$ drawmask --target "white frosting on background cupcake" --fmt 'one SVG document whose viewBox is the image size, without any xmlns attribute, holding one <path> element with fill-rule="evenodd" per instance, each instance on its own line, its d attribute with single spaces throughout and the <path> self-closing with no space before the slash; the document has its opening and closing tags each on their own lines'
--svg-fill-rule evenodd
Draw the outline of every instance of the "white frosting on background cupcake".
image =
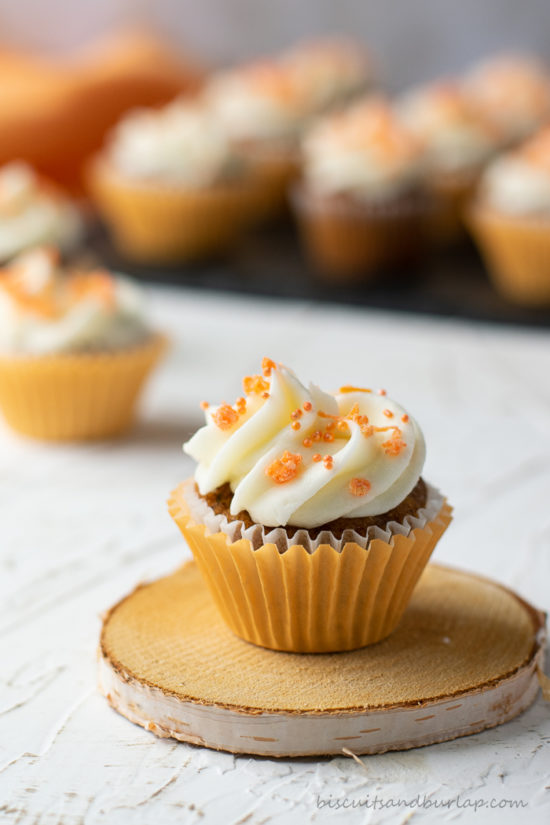
<svg viewBox="0 0 550 825">
<path fill-rule="evenodd" d="M 321 119 L 306 136 L 303 144 L 304 176 L 310 188 L 322 194 L 349 194 L 360 199 L 380 201 L 390 200 L 416 187 L 423 182 L 425 171 L 425 156 L 423 144 L 397 119 L 388 102 L 379 97 L 370 97 L 341 112 Z"/>
<path fill-rule="evenodd" d="M 503 154 L 488 166 L 482 178 L 480 186 L 480 196 L 485 204 L 497 210 L 514 215 L 523 216 L 539 216 L 550 217 L 550 127 L 546 129 L 515 151 Z"/>
<path fill-rule="evenodd" d="M 205 187 L 224 179 L 236 170 L 238 162 L 224 129 L 217 119 L 203 107 L 195 103 L 175 102 L 161 109 L 140 109 L 129 113 L 113 130 L 108 148 L 109 161 L 118 172 L 134 180 L 195 187 Z"/>
<path fill-rule="evenodd" d="M 144 308 L 141 293 L 133 283 L 122 277 L 114 277 L 103 271 L 84 273 L 66 273 L 59 269 L 55 252 L 49 248 L 39 248 L 17 258 L 5 269 L 0 271 L 0 353 L 14 355 L 43 355 L 54 353 L 111 350 L 134 345 L 143 341 L 150 333 L 144 319 Z"/>
<path fill-rule="evenodd" d="M 312 528 L 341 517 L 365 517 L 387 512 L 404 500 L 418 482 L 425 459 L 424 439 L 418 426 L 399 404 L 372 390 L 344 387 L 335 395 L 327 394 L 311 383 L 307 389 L 290 369 L 264 359 L 263 376 L 250 376 L 244 382 L 246 395 L 235 403 L 209 407 L 205 410 L 206 424 L 184 446 L 185 451 L 199 462 L 195 476 L 200 493 L 204 495 L 229 482 L 233 493 L 231 512 L 234 516 L 245 509 L 256 523 L 270 526 L 289 525 Z"/>
<path fill-rule="evenodd" d="M 82 222 L 78 212 L 70 200 L 41 182 L 31 168 L 26 163 L 15 161 L 0 168 L 0 260 L 4 261 L 25 250 L 43 243 L 50 243 L 58 246 L 64 251 L 68 251 L 79 241 L 82 234 Z"/>
<path fill-rule="evenodd" d="M 220 120 L 233 141 L 295 140 L 303 127 L 308 111 L 305 95 L 293 72 L 279 60 L 252 63 L 213 75 L 204 92 L 205 103 Z"/>
<path fill-rule="evenodd" d="M 453 173 L 475 169 L 486 162 L 499 146 L 499 136 L 494 126 L 472 102 L 462 89 L 459 83 L 450 81 L 428 85 L 411 90 L 397 102 L 397 111 L 402 120 L 426 145 L 431 167 L 436 171 Z"/>
<path fill-rule="evenodd" d="M 512 54 L 499 56 L 479 63 L 465 76 L 464 85 L 466 92 L 485 114 L 492 119 L 501 133 L 504 142 L 515 141 L 526 138 L 550 117 L 550 75 L 544 63 L 533 57 Z"/>
</svg>

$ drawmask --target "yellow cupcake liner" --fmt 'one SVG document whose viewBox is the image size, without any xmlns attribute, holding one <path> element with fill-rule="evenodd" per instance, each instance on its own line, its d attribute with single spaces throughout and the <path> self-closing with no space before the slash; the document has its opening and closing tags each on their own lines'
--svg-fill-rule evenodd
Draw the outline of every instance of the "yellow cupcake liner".
<svg viewBox="0 0 550 825">
<path fill-rule="evenodd" d="M 90 167 L 88 175 L 89 187 L 99 212 L 112 235 L 116 245 L 124 256 L 140 263 L 176 263 L 215 257 L 227 251 L 239 240 L 255 216 L 258 186 L 253 176 L 235 183 L 194 189 L 175 186 L 162 186 L 130 181 L 116 174 L 108 165 L 98 161 Z"/>
<path fill-rule="evenodd" d="M 481 205 L 474 205 L 467 211 L 467 224 L 479 248 L 495 288 L 506 298 L 512 302 L 527 306 L 541 306 L 550 305 L 550 220 L 525 218 L 502 214 Z"/>
<path fill-rule="evenodd" d="M 126 431 L 132 425 L 137 401 L 144 382 L 166 347 L 167 341 L 163 336 L 155 334 L 141 345 L 113 352 L 6 357 L 0 357 L 0 408 L 8 424 L 15 430 L 25 435 L 39 439 L 57 441 L 76 441 L 116 436 Z"/>
<path fill-rule="evenodd" d="M 206 527 L 192 520 L 184 495 L 185 482 L 175 489 L 168 502 L 169 511 L 187 542 L 224 620 L 234 633 L 245 640 L 270 649 L 293 652 L 331 652 L 356 649 L 383 639 L 395 629 L 410 599 L 413 590 L 437 542 L 451 521 L 451 508 L 445 503 L 436 517 L 407 536 L 393 535 L 390 542 L 372 538 L 365 549 L 350 541 L 339 550 L 324 543 L 310 553 L 301 545 L 293 545 L 282 553 L 270 542 L 255 550 L 247 538 L 232 542 L 225 533 L 207 534 Z"/>
<path fill-rule="evenodd" d="M 288 212 L 290 189 L 299 176 L 300 172 L 300 162 L 296 151 L 261 151 L 253 148 L 248 151 L 244 150 L 244 154 L 251 168 L 256 184 L 254 223 L 260 223 L 282 217 Z"/>
</svg>

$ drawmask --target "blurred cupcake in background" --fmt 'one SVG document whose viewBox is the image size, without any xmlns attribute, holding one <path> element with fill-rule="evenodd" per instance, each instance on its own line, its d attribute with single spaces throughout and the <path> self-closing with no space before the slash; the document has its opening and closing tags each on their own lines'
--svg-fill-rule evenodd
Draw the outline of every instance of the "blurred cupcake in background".
<svg viewBox="0 0 550 825">
<path fill-rule="evenodd" d="M 431 225 L 431 235 L 436 244 L 446 246 L 458 242 L 464 235 L 462 217 L 465 205 L 472 194 L 484 166 L 500 146 L 499 132 L 493 123 L 468 96 L 458 81 L 448 81 L 423 86 L 406 93 L 396 104 L 399 115 L 403 122 L 426 145 L 429 167 L 430 187 L 435 196 L 436 204 Z"/>
<path fill-rule="evenodd" d="M 496 288 L 511 301 L 526 305 L 550 305 L 550 126 L 516 149 L 501 155 L 488 166 L 481 180 L 477 195 L 468 212 L 468 223 L 474 238 L 478 244 Z"/>
<path fill-rule="evenodd" d="M 232 146 L 223 127 L 215 116 L 198 103 L 178 100 L 159 110 L 142 109 L 131 112 L 115 128 L 105 149 L 93 162 L 89 171 L 89 185 L 98 210 L 120 251 L 128 258 L 143 263 L 176 263 L 216 256 L 227 251 L 240 239 L 251 217 L 256 198 L 256 186 L 249 168 Z"/>
<path fill-rule="evenodd" d="M 298 81 L 297 72 L 282 61 L 266 60 L 248 64 L 215 74 L 205 88 L 204 99 L 207 106 L 221 122 L 234 146 L 241 152 L 250 164 L 258 184 L 259 197 L 256 206 L 257 219 L 277 216 L 285 211 L 288 187 L 299 175 L 299 139 L 309 116 L 307 96 L 303 87 Z"/>
<path fill-rule="evenodd" d="M 165 347 L 164 337 L 152 332 L 146 321 L 141 293 L 130 281 L 103 271 L 82 272 L 60 268 L 56 249 L 41 247 L 15 258 L 8 267 L 0 271 L 0 409 L 13 429 L 26 435 L 47 440 L 79 440 L 112 436 L 124 432 L 132 423 L 136 402 L 144 381 Z"/>
<path fill-rule="evenodd" d="M 0 261 L 6 261 L 21 252 L 43 243 L 56 244 L 63 253 L 69 253 L 75 249 L 82 237 L 83 231 L 83 222 L 77 209 L 71 201 L 54 185 L 37 176 L 30 166 L 20 161 L 15 161 L 0 168 Z"/>
<path fill-rule="evenodd" d="M 303 145 L 303 178 L 293 189 L 293 203 L 306 250 L 316 269 L 325 277 L 340 281 L 361 280 L 380 270 L 402 267 L 418 261 L 425 248 L 425 226 L 431 209 L 425 183 L 425 154 L 423 144 L 399 121 L 388 102 L 383 97 L 370 97 L 347 109 L 319 120 L 305 138 Z"/>
<path fill-rule="evenodd" d="M 331 108 L 346 104 L 359 95 L 364 94 L 374 83 L 374 69 L 372 59 L 364 46 L 351 38 L 337 37 L 307 41 L 299 44 L 284 54 L 282 59 L 294 77 L 296 84 L 302 91 L 309 111 L 313 114 L 319 114 Z"/>
<path fill-rule="evenodd" d="M 548 67 L 541 61 L 534 57 L 519 54 L 498 56 L 477 64 L 464 78 L 464 88 L 470 98 L 494 123 L 500 134 L 503 145 L 511 145 L 530 136 L 550 118 L 550 77 Z"/>
</svg>

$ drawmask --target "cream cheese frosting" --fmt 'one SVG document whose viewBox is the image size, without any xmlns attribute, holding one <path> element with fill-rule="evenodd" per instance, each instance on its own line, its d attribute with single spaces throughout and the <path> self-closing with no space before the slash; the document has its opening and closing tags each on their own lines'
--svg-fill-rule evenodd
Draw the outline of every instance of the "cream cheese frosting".
<svg viewBox="0 0 550 825">
<path fill-rule="evenodd" d="M 263 375 L 249 376 L 243 382 L 245 394 L 232 405 L 224 403 L 215 407 L 204 403 L 206 423 L 184 446 L 184 451 L 198 462 L 195 478 L 200 494 L 205 495 L 228 482 L 233 492 L 231 512 L 234 516 L 245 509 L 256 523 L 269 526 L 290 525 L 311 529 L 341 517 L 353 518 L 377 515 L 391 510 L 407 497 L 419 480 L 425 458 L 425 446 L 422 432 L 413 418 L 384 392 L 346 386 L 334 394 L 327 394 L 312 383 L 306 388 L 289 368 L 264 358 Z"/>
<path fill-rule="evenodd" d="M 471 100 L 458 82 L 448 81 L 421 87 L 412 90 L 403 96 L 395 105 L 402 120 L 426 145 L 431 166 L 434 170 L 453 173 L 477 167 L 485 162 L 498 148 L 500 140 L 498 132 L 492 123 Z"/>
<path fill-rule="evenodd" d="M 485 171 L 480 184 L 480 195 L 486 205 L 506 213 L 523 216 L 550 216 L 550 128 L 548 127 L 517 150 L 503 154 L 491 163 Z"/>
<path fill-rule="evenodd" d="M 143 300 L 140 292 L 129 280 L 101 271 L 85 273 L 65 273 L 58 266 L 56 253 L 50 248 L 38 248 L 14 259 L 8 267 L 0 271 L 0 353 L 11 355 L 43 355 L 56 353 L 109 350 L 136 345 L 141 342 L 150 334 L 144 319 Z"/>
<path fill-rule="evenodd" d="M 306 137 L 303 144 L 304 166 L 304 176 L 311 189 L 323 194 L 350 194 L 364 200 L 388 200 L 423 184 L 425 172 L 425 156 L 423 144 L 397 119 L 388 102 L 380 97 L 369 97 L 339 113 L 322 118 Z"/>
<path fill-rule="evenodd" d="M 178 101 L 158 110 L 140 109 L 129 113 L 114 129 L 107 150 L 108 160 L 118 172 L 132 179 L 156 183 L 200 187 L 212 185 L 232 175 L 240 165 L 222 124 L 202 104 Z"/>
<path fill-rule="evenodd" d="M 550 77 L 548 69 L 543 62 L 533 57 L 517 54 L 496 56 L 475 66 L 465 77 L 464 84 L 467 93 L 476 103 L 494 122 L 501 133 L 504 142 L 515 141 L 526 138 L 550 117 Z"/>
<path fill-rule="evenodd" d="M 205 88 L 203 98 L 207 106 L 220 120 L 232 140 L 236 142 L 275 140 L 295 140 L 303 127 L 308 108 L 305 94 L 293 71 L 281 61 L 268 60 L 248 64 L 215 74 Z"/>
<path fill-rule="evenodd" d="M 7 260 L 22 251 L 43 243 L 57 244 L 63 251 L 67 251 L 78 242 L 82 233 L 82 222 L 77 209 L 70 201 L 52 188 L 43 184 L 29 165 L 19 161 L 15 161 L 0 168 L 0 260 Z"/>
</svg>

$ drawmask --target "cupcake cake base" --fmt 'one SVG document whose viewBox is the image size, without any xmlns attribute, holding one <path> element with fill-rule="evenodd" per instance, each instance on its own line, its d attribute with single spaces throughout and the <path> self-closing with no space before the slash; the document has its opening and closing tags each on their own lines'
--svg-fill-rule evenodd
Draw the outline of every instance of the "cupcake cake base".
<svg viewBox="0 0 550 825">
<path fill-rule="evenodd" d="M 110 704 L 123 715 L 157 735 L 225 751 L 275 757 L 319 756 L 342 753 L 343 748 L 358 754 L 380 753 L 436 743 L 479 732 L 512 719 L 532 704 L 539 690 L 537 674 L 543 663 L 545 616 L 509 590 L 489 580 L 433 564 L 423 574 L 397 630 L 381 643 L 356 651 L 331 654 L 293 654 L 267 650 L 240 640 L 225 626 L 193 561 L 172 575 L 138 588 L 109 611 L 103 622 L 99 658 L 99 685 Z"/>
</svg>

